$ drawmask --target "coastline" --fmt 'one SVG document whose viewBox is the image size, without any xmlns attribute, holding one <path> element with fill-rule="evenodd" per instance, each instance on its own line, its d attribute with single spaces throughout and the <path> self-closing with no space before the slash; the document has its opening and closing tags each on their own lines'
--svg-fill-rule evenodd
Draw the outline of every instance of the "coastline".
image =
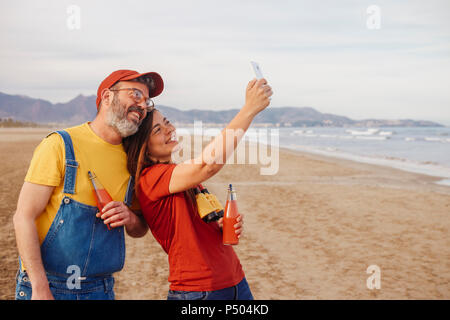
<svg viewBox="0 0 450 320">
<path fill-rule="evenodd" d="M 349 179 L 344 178 L 339 179 L 333 178 L 332 181 L 336 183 L 347 183 L 373 185 L 381 187 L 391 187 L 415 190 L 431 191 L 450 195 L 450 186 L 446 184 L 438 184 L 445 178 L 420 172 L 409 171 L 405 169 L 396 168 L 386 164 L 370 163 L 344 158 L 297 150 L 293 150 L 288 148 L 282 147 L 283 152 L 327 162 L 332 162 L 342 166 L 360 170 L 367 175 L 358 175 L 358 177 L 352 177 Z"/>
<path fill-rule="evenodd" d="M 342 159 L 344 160 L 358 163 L 384 167 L 431 177 L 435 178 L 434 183 L 447 186 L 450 186 L 450 168 L 449 168 L 434 164 L 419 164 L 406 159 L 373 158 L 365 156 L 360 156 L 342 152 L 338 153 L 325 151 L 311 148 L 294 148 L 284 147 L 285 149 L 307 154 L 322 156 L 326 158 L 332 158 L 338 160 Z"/>
<path fill-rule="evenodd" d="M 447 137 L 450 132 L 434 132 L 412 131 L 408 128 L 387 128 L 369 129 L 363 132 L 351 130 L 338 131 L 339 128 L 329 128 L 319 131 L 315 129 L 293 128 L 289 131 L 278 130 L 274 133 L 271 130 L 270 135 L 274 134 L 278 137 L 270 142 L 277 143 L 279 147 L 315 155 L 320 155 L 337 159 L 344 159 L 362 163 L 384 166 L 401 170 L 440 178 L 434 183 L 450 186 L 450 158 L 442 156 L 450 141 Z M 247 141 L 254 143 L 265 139 L 264 135 L 260 138 L 253 130 L 252 134 L 246 136 Z M 436 143 L 441 145 L 441 152 L 433 154 L 436 158 L 429 154 L 439 147 Z M 360 140 L 372 144 L 366 147 L 362 146 Z M 416 150 L 411 153 L 404 153 L 406 149 Z M 429 156 L 417 156 L 417 151 Z M 433 141 L 427 143 L 424 141 Z"/>
</svg>

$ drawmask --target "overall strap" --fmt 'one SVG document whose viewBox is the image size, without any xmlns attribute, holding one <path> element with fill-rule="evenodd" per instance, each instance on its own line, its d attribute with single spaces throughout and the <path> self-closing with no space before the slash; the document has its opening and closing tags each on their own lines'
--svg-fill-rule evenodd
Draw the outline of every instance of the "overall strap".
<svg viewBox="0 0 450 320">
<path fill-rule="evenodd" d="M 75 160 L 75 156 L 71 137 L 65 130 L 59 130 L 61 131 L 56 131 L 63 139 L 65 147 L 65 173 L 64 188 L 63 193 L 75 194 L 75 189 L 76 177 L 77 169 L 79 165 L 77 161 Z"/>
<path fill-rule="evenodd" d="M 127 206 L 130 207 L 132 203 L 132 199 L 134 190 L 134 177 L 132 176 L 130 176 L 128 184 L 124 201 Z"/>
</svg>

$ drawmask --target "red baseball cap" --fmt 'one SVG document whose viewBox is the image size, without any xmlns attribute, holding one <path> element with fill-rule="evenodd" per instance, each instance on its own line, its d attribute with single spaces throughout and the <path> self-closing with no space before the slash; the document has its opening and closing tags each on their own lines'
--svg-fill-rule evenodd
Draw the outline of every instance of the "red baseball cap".
<svg viewBox="0 0 450 320">
<path fill-rule="evenodd" d="M 129 81 L 133 80 L 142 76 L 149 79 L 148 85 L 149 89 L 149 98 L 154 97 L 159 95 L 163 91 L 164 85 L 162 78 L 159 74 L 155 72 L 139 73 L 133 70 L 118 70 L 113 72 L 107 77 L 102 81 L 98 89 L 97 94 L 96 104 L 98 110 L 101 99 L 101 94 L 104 89 L 108 89 L 112 87 L 116 83 L 119 81 Z"/>
</svg>

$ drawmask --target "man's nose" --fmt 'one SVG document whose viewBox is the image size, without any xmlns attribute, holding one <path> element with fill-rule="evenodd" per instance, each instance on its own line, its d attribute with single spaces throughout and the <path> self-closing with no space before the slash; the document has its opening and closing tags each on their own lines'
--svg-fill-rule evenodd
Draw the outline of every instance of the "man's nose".
<svg viewBox="0 0 450 320">
<path fill-rule="evenodd" d="M 137 105 L 142 109 L 144 110 L 142 111 L 146 111 L 147 109 L 147 105 L 145 101 L 146 100 L 141 100 Z"/>
</svg>

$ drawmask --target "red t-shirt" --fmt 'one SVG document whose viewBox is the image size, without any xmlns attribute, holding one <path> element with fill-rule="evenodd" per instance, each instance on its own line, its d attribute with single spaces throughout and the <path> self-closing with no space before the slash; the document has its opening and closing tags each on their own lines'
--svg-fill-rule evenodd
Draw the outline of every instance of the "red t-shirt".
<svg viewBox="0 0 450 320">
<path fill-rule="evenodd" d="M 183 192 L 173 194 L 169 194 L 169 184 L 175 164 L 156 164 L 144 170 L 139 181 L 139 201 L 141 209 L 151 231 L 156 239 L 168 255 L 170 273 L 168 278 L 171 290 L 194 291 L 209 291 L 222 289 L 236 285 L 245 277 L 239 260 L 232 247 L 222 244 L 222 233 L 217 223 L 205 223 L 195 211 L 190 201 Z"/>
</svg>

